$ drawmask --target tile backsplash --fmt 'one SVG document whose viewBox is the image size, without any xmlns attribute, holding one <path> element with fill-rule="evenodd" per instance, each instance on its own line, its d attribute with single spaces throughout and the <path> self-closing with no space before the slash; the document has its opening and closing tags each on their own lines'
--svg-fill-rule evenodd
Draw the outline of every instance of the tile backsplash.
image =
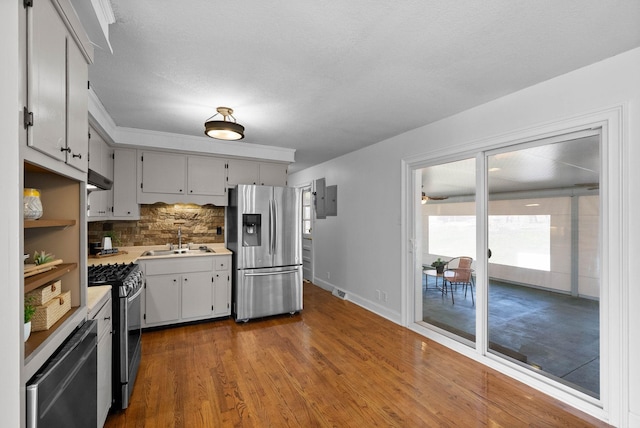
<svg viewBox="0 0 640 428">
<path fill-rule="evenodd" d="M 140 205 L 140 220 L 134 221 L 124 221 L 120 220 L 93 222 L 88 222 L 88 242 L 100 242 L 104 236 L 112 236 L 113 246 L 128 246 L 163 245 L 169 243 L 177 244 L 178 240 L 177 236 L 178 226 L 181 226 L 183 243 L 224 243 L 224 222 L 225 208 L 211 205 L 202 206 L 191 204 L 168 204 L 159 203 L 150 205 Z M 217 234 L 219 227 L 222 234 Z"/>
</svg>

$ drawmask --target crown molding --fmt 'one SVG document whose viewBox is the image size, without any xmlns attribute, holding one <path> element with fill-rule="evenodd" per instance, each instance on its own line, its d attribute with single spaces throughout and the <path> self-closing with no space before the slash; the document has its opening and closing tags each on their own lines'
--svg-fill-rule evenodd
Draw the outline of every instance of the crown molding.
<svg viewBox="0 0 640 428">
<path fill-rule="evenodd" d="M 93 90 L 89 88 L 89 123 L 110 145 L 129 148 L 142 148 L 167 150 L 233 157 L 247 158 L 291 163 L 295 161 L 295 149 L 239 142 L 224 141 L 203 137 L 124 127 L 117 126 Z"/>
</svg>

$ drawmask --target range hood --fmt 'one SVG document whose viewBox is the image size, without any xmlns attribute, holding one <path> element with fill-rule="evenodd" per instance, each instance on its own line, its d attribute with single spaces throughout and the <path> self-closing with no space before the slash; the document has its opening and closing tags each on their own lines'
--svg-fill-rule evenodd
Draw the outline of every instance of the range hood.
<svg viewBox="0 0 640 428">
<path fill-rule="evenodd" d="M 110 190 L 112 186 L 113 182 L 109 179 L 105 177 L 93 170 L 89 168 L 87 179 L 87 191 L 106 190 Z"/>
</svg>

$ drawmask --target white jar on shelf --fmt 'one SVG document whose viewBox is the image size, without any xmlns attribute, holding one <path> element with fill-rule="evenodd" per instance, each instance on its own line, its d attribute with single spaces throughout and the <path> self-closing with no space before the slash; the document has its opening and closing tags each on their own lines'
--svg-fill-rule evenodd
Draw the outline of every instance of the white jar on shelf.
<svg viewBox="0 0 640 428">
<path fill-rule="evenodd" d="M 40 191 L 37 189 L 29 188 L 25 188 L 23 192 L 24 209 L 23 212 L 24 219 L 34 220 L 42 217 L 43 213 L 43 207 L 40 198 Z"/>
</svg>

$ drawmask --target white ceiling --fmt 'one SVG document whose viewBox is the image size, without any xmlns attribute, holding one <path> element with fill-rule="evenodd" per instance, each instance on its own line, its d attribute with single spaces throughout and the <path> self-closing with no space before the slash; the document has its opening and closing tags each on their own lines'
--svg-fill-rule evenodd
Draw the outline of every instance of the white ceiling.
<svg viewBox="0 0 640 428">
<path fill-rule="evenodd" d="M 518 148 L 487 157 L 488 181 L 488 190 L 490 194 L 510 193 L 517 192 L 521 194 L 539 191 L 548 191 L 567 190 L 581 192 L 588 190 L 594 191 L 599 188 L 600 178 L 600 135 L 577 138 L 569 137 L 565 139 L 532 147 Z M 434 198 L 448 198 L 456 196 L 470 196 L 476 194 L 476 158 L 472 158 L 433 166 L 422 169 L 422 190 L 426 196 Z"/>
<path fill-rule="evenodd" d="M 204 0 L 111 0 L 117 22 L 110 26 L 110 40 L 114 51 L 96 49 L 95 62 L 90 68 L 91 85 L 117 126 L 200 136 L 204 135 L 204 121 L 215 113 L 216 106 L 231 106 L 238 121 L 246 127 L 246 138 L 237 144 L 256 144 L 296 149 L 296 163 L 289 168 L 293 172 L 378 142 L 553 77 L 640 46 L 640 0 L 461 0 L 409 0 L 392 2 L 350 1 L 264 1 L 238 0 L 231 2 Z"/>
</svg>

